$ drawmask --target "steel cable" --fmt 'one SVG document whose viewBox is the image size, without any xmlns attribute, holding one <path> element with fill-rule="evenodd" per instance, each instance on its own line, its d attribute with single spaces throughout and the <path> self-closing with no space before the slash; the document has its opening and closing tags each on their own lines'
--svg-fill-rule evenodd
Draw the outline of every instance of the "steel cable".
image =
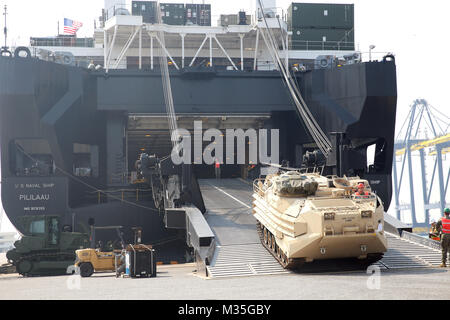
<svg viewBox="0 0 450 320">
<path fill-rule="evenodd" d="M 174 149 L 177 147 L 180 137 L 178 134 L 178 127 L 174 105 L 170 76 L 167 58 L 168 60 L 167 52 L 162 49 L 162 53 L 159 58 L 160 58 L 161 73 L 163 86 L 163 91 L 165 100 L 166 108 L 170 131 L 171 141 L 175 152 L 180 150 Z M 162 18 L 160 4 L 159 0 L 157 2 L 157 10 L 158 24 L 161 25 L 162 23 Z M 159 31 L 158 33 L 161 46 L 165 49 L 165 38 L 164 31 Z"/>
<path fill-rule="evenodd" d="M 273 60 L 277 65 L 284 79 L 298 111 L 306 126 L 310 134 L 323 154 L 327 157 L 331 151 L 332 147 L 331 143 L 328 138 L 318 124 L 305 102 L 301 94 L 297 85 L 292 78 L 290 74 L 288 65 L 285 66 L 281 60 L 277 49 L 278 45 L 274 35 L 268 24 L 265 14 L 265 11 L 261 1 L 259 0 L 259 4 L 261 9 L 262 15 L 266 28 L 260 28 L 261 33 L 268 48 L 270 54 Z M 278 17 L 278 23 L 281 28 L 281 24 Z"/>
</svg>

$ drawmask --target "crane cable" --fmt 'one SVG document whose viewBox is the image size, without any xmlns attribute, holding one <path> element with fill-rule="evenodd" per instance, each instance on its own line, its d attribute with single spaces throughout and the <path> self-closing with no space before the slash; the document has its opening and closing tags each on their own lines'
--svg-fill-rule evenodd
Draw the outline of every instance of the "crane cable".
<svg viewBox="0 0 450 320">
<path fill-rule="evenodd" d="M 309 111 L 305 104 L 297 87 L 289 73 L 285 68 L 279 57 L 278 52 L 276 48 L 274 37 L 267 31 L 267 37 L 264 32 L 262 32 L 263 37 L 268 44 L 268 47 L 271 52 L 272 57 L 277 64 L 285 80 L 289 90 L 296 105 L 297 109 L 308 128 L 309 132 L 323 153 L 326 155 L 329 153 L 329 149 L 331 149 L 331 143 L 327 143 L 327 139 L 321 130 L 314 118 Z M 267 21 L 266 22 L 266 26 L 268 26 Z M 266 40 L 269 38 L 270 42 Z M 268 27 L 267 30 L 270 30 Z"/>
<path fill-rule="evenodd" d="M 275 48 L 273 37 L 269 34 L 265 35 L 264 31 L 262 31 L 262 35 L 264 39 L 268 43 L 268 47 L 272 56 L 273 60 L 278 63 L 278 66 L 287 85 L 298 111 L 307 127 L 309 132 L 315 141 L 318 146 L 325 155 L 328 153 L 329 146 L 326 143 L 326 137 L 325 139 L 320 135 L 320 131 L 313 126 L 317 125 L 317 124 L 307 108 L 303 107 L 301 103 L 302 101 L 297 94 L 299 94 L 296 84 L 291 81 L 292 79 L 289 73 L 285 69 L 279 57 Z M 272 42 L 270 44 L 267 39 L 268 39 Z"/>
<path fill-rule="evenodd" d="M 265 14 L 265 11 L 263 6 L 261 0 L 258 0 L 266 28 L 259 28 L 261 33 L 268 48 L 273 61 L 277 64 L 294 102 L 297 110 L 304 122 L 310 134 L 323 154 L 324 154 L 327 158 L 332 150 L 332 145 L 330 141 L 318 124 L 305 102 L 300 92 L 289 71 L 289 66 L 282 63 L 277 47 L 278 46 L 272 31 L 269 27 Z M 278 17 L 278 22 L 281 28 L 280 22 Z"/>
<path fill-rule="evenodd" d="M 180 136 L 178 132 L 178 126 L 174 104 L 169 69 L 167 60 L 168 58 L 166 51 L 162 49 L 162 53 L 160 56 L 160 62 L 164 96 L 166 108 L 172 145 L 174 149 L 173 152 L 179 151 L 177 149 L 179 139 L 180 141 Z M 157 3 L 157 19 L 159 25 L 163 24 L 162 23 L 162 17 L 160 5 L 160 1 L 158 0 Z M 165 38 L 164 31 L 160 30 L 158 33 L 161 44 L 164 49 L 165 47 Z"/>
</svg>

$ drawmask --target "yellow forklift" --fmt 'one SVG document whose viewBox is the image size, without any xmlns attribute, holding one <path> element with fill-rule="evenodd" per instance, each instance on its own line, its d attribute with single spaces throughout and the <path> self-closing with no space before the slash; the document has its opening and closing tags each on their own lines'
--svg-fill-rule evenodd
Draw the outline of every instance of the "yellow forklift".
<svg viewBox="0 0 450 320">
<path fill-rule="evenodd" d="M 76 251 L 76 258 L 75 267 L 80 268 L 80 275 L 83 277 L 91 277 L 96 272 L 116 272 L 116 256 L 121 256 L 125 245 L 121 231 L 123 227 L 119 226 L 103 227 L 95 227 L 93 223 L 91 223 L 91 248 L 79 250 Z M 114 250 L 112 244 L 109 249 L 104 251 L 101 245 L 95 250 L 95 234 L 97 230 L 116 230 L 118 236 L 120 240 L 122 249 L 120 250 Z M 121 262 L 123 259 L 119 259 Z"/>
<path fill-rule="evenodd" d="M 142 228 L 137 227 L 133 228 L 135 236 L 134 245 L 125 245 L 122 235 L 121 226 L 103 227 L 94 227 L 93 222 L 91 225 L 91 249 L 77 250 L 75 266 L 80 269 L 80 275 L 85 278 L 90 277 L 96 272 L 115 272 L 118 278 L 122 273 L 126 273 L 133 277 L 156 277 L 156 262 L 153 248 L 150 246 L 141 245 L 142 237 Z M 112 248 L 105 253 L 101 247 L 97 249 L 93 249 L 95 242 L 95 230 L 116 230 L 121 243 L 121 250 L 115 250 Z"/>
</svg>

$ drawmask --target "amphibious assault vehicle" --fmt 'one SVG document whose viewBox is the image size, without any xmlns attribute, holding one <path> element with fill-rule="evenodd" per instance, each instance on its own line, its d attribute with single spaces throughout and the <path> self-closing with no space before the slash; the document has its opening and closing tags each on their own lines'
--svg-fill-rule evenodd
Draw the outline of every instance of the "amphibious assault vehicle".
<svg viewBox="0 0 450 320">
<path fill-rule="evenodd" d="M 370 188 L 368 181 L 356 177 L 350 178 L 324 177 L 317 173 L 308 173 L 304 174 L 299 171 L 289 171 L 267 176 L 267 179 L 259 179 L 254 182 L 253 213 L 258 222 L 258 229 L 263 245 L 268 249 L 284 268 L 291 269 L 300 267 L 305 263 L 321 260 L 354 258 L 362 264 L 369 265 L 381 259 L 387 250 L 387 240 L 384 234 L 384 208 L 381 200 Z M 365 192 L 360 196 L 356 189 L 362 183 L 365 187 Z"/>
</svg>

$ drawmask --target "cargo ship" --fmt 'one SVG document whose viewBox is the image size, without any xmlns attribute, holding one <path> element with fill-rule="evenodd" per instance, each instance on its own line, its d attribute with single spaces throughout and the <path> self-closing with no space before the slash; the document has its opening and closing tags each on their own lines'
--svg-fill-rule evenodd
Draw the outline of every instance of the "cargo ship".
<svg viewBox="0 0 450 320">
<path fill-rule="evenodd" d="M 280 129 L 279 159 L 291 166 L 322 167 L 323 175 L 358 176 L 368 181 L 388 210 L 392 196 L 391 174 L 397 101 L 396 64 L 392 54 L 381 60 L 364 62 L 354 44 L 354 5 L 293 3 L 288 10 L 277 8 L 275 1 L 262 1 L 266 9 L 251 15 L 245 12 L 219 17 L 217 26 L 212 26 L 211 5 L 160 4 L 164 23 L 157 23 L 155 2 L 134 1 L 130 3 L 107 0 L 94 36 L 88 39 L 65 36 L 31 39 L 30 46 L 4 50 L 0 59 L 0 140 L 3 208 L 13 224 L 21 233 L 20 217 L 26 215 L 60 215 L 66 225 L 78 230 L 93 217 L 97 225 L 124 227 L 124 239 L 131 241 L 133 227 L 143 227 L 143 242 L 158 246 L 161 259 L 168 261 L 187 261 L 191 260 L 184 230 L 167 229 L 159 204 L 155 204 L 155 187 L 141 175 L 136 165 L 143 153 L 163 158 L 172 152 L 161 72 L 161 61 L 168 64 L 178 127 L 193 131 L 195 121 L 203 121 L 203 129 Z M 289 68 L 314 118 L 336 147 L 328 160 L 324 160 L 298 114 L 280 73 L 267 49 L 263 28 L 268 28 L 277 39 L 280 55 Z M 250 178 L 254 164 L 222 166 L 222 178 Z M 195 178 L 214 178 L 214 167 L 201 163 L 191 166 Z M 115 235 L 104 233 L 96 237 L 107 239 Z"/>
</svg>

